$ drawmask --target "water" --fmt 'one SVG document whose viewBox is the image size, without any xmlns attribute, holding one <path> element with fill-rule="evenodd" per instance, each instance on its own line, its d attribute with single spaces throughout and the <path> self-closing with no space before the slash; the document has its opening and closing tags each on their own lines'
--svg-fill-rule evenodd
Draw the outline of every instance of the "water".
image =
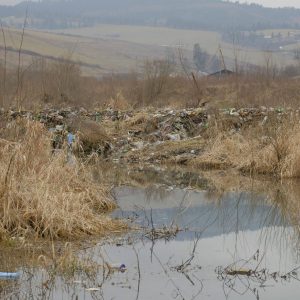
<svg viewBox="0 0 300 300">
<path fill-rule="evenodd" d="M 271 194 L 254 191 L 229 191 L 217 194 L 206 191 L 199 191 L 188 188 L 179 188 L 156 184 L 149 187 L 133 187 L 123 186 L 113 190 L 120 209 L 112 213 L 115 218 L 127 218 L 143 229 L 121 238 L 97 245 L 80 252 L 80 257 L 86 257 L 96 265 L 102 265 L 104 260 L 116 268 L 124 263 L 128 269 L 124 273 L 114 270 L 110 274 L 99 272 L 92 277 L 82 273 L 68 280 L 56 275 L 54 282 L 48 283 L 49 275 L 41 268 L 24 274 L 5 295 L 14 299 L 139 299 L 143 300 L 188 299 L 261 299 L 265 300 L 284 299 L 296 299 L 300 286 L 299 234 L 297 221 L 297 214 L 291 213 L 290 202 L 299 195 L 296 185 L 286 190 L 287 186 L 273 188 Z M 169 228 L 180 231 L 175 235 L 165 236 L 157 239 L 151 238 L 151 232 L 163 233 Z M 240 271 L 251 275 L 229 273 Z"/>
<path fill-rule="evenodd" d="M 115 214 L 122 217 L 134 216 L 138 210 L 136 222 L 143 226 L 147 226 L 152 217 L 154 228 L 160 228 L 166 224 L 175 224 L 183 230 L 171 241 L 153 241 L 141 240 L 135 247 L 139 254 L 141 265 L 140 269 L 143 276 L 139 295 L 140 299 L 227 299 L 282 299 L 289 296 L 293 298 L 297 293 L 299 285 L 298 279 L 285 280 L 281 278 L 276 281 L 269 276 L 264 283 L 254 277 L 240 276 L 228 281 L 232 278 L 218 279 L 218 267 L 223 268 L 235 262 L 239 262 L 234 268 L 250 269 L 259 271 L 265 268 L 268 273 L 279 272 L 282 276 L 298 266 L 299 262 L 298 254 L 294 247 L 297 240 L 297 233 L 287 222 L 286 217 L 281 214 L 277 206 L 269 202 L 263 197 L 254 196 L 250 193 L 229 193 L 218 199 L 211 199 L 208 193 L 176 189 L 159 194 L 156 189 L 149 193 L 138 188 L 119 188 L 116 194 L 121 210 Z M 132 248 L 126 246 L 126 251 L 109 247 L 107 251 L 113 261 L 124 255 L 131 264 L 136 265 Z M 185 273 L 176 272 L 173 268 L 179 265 L 190 257 L 197 241 L 195 256 Z M 123 293 L 123 299 L 134 299 L 134 291 Z M 250 259 L 258 250 L 259 254 L 256 260 Z M 134 282 L 134 274 L 130 281 Z"/>
</svg>

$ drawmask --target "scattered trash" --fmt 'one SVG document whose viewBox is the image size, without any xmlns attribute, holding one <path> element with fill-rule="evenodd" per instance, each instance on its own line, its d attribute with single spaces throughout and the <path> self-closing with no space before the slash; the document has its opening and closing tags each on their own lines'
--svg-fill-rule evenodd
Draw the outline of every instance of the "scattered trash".
<svg viewBox="0 0 300 300">
<path fill-rule="evenodd" d="M 169 140 L 173 141 L 177 141 L 181 140 L 181 138 L 179 134 L 167 134 L 166 136 Z"/>
<path fill-rule="evenodd" d="M 149 238 L 151 240 L 155 240 L 162 239 L 169 240 L 175 237 L 181 230 L 177 227 L 172 227 L 174 228 L 169 227 L 157 228 L 157 229 L 153 227 L 152 229 L 145 233 L 145 237 Z"/>
<path fill-rule="evenodd" d="M 69 144 L 67 145 L 71 147 L 75 140 L 75 136 L 71 133 L 68 133 L 67 138 L 67 142 Z"/>
<path fill-rule="evenodd" d="M 107 266 L 110 272 L 119 272 L 123 273 L 126 272 L 127 269 L 125 264 L 111 264 L 113 265 L 107 264 Z"/>
<path fill-rule="evenodd" d="M 90 155 L 95 152 L 107 159 L 118 161 L 127 161 L 138 162 L 142 159 L 150 163 L 156 162 L 161 163 L 165 158 L 158 148 L 171 141 L 188 141 L 194 139 L 200 139 L 217 122 L 232 135 L 238 132 L 243 128 L 249 126 L 254 122 L 263 126 L 285 116 L 297 115 L 300 111 L 290 109 L 262 107 L 253 108 L 232 108 L 222 109 L 212 112 L 203 108 L 175 109 L 166 108 L 160 109 L 128 110 L 124 111 L 114 110 L 110 108 L 100 111 L 93 111 L 89 112 L 84 109 L 77 109 L 69 108 L 62 110 L 46 109 L 39 112 L 27 111 L 1 111 L 0 116 L 9 124 L 18 118 L 24 118 L 42 122 L 53 136 L 53 149 L 60 149 L 65 142 L 76 154 Z M 200 153 L 200 148 L 187 148 L 174 153 L 168 153 L 179 163 L 184 163 Z M 155 151 L 149 151 L 146 158 L 139 155 L 140 151 L 148 150 L 149 147 Z M 78 147 L 73 147 L 75 140 L 79 142 Z"/>
<path fill-rule="evenodd" d="M 99 291 L 102 289 L 98 288 L 87 288 L 86 291 L 91 291 L 91 292 L 95 291 Z"/>
<path fill-rule="evenodd" d="M 78 284 L 82 284 L 83 282 L 78 280 L 74 280 L 76 281 L 73 281 L 73 283 Z"/>
<path fill-rule="evenodd" d="M 144 147 L 144 143 L 141 141 L 136 141 L 138 142 L 134 142 L 133 145 L 136 149 L 140 150 Z"/>
<path fill-rule="evenodd" d="M 252 270 L 248 270 L 244 269 L 245 270 L 241 269 L 238 269 L 240 270 L 225 270 L 225 271 L 227 275 L 235 276 L 239 275 L 244 276 L 251 276 L 252 272 L 253 272 Z"/>
<path fill-rule="evenodd" d="M 126 264 L 121 264 L 120 269 L 119 267 L 120 272 L 124 273 L 127 269 L 125 265 Z"/>
<path fill-rule="evenodd" d="M 16 273 L 4 272 L 0 272 L 0 280 L 14 280 L 18 279 L 21 275 L 20 273 Z"/>
</svg>

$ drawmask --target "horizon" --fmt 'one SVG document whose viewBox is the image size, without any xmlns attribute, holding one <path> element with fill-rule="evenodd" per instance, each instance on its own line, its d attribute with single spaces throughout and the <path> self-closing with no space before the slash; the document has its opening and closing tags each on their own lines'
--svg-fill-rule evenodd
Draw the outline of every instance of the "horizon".
<svg viewBox="0 0 300 300">
<path fill-rule="evenodd" d="M 254 3 L 259 4 L 265 7 L 271 7 L 275 8 L 284 7 L 289 7 L 300 8 L 300 1 L 298 0 L 258 0 L 254 0 L 248 1 L 244 0 L 240 0 L 237 2 L 243 3 L 247 3 L 249 4 Z M 236 2 L 236 0 L 229 0 L 232 2 Z"/>
<path fill-rule="evenodd" d="M 247 3 L 249 4 L 254 3 L 259 4 L 266 7 L 271 7 L 275 8 L 282 7 L 291 7 L 300 8 L 300 4 L 299 0 L 253 0 L 249 1 L 245 0 L 240 0 L 237 2 L 243 3 Z M 21 2 L 26 2 L 23 0 L 0 0 L 0 5 L 15 5 Z M 228 0 L 231 2 L 236 2 L 236 0 Z M 38 1 L 36 0 L 30 0 L 33 1 Z"/>
</svg>

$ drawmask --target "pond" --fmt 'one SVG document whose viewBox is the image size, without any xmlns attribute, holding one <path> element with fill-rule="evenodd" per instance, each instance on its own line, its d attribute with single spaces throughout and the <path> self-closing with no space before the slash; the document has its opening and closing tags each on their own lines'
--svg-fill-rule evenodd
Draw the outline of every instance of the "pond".
<svg viewBox="0 0 300 300">
<path fill-rule="evenodd" d="M 290 189 L 282 191 L 281 187 L 271 184 L 273 193 L 250 190 L 231 189 L 220 193 L 175 185 L 157 184 L 161 181 L 156 177 L 156 183 L 147 187 L 121 186 L 115 188 L 113 193 L 120 208 L 114 212 L 112 217 L 126 219 L 139 229 L 129 233 L 124 237 L 112 238 L 81 251 L 77 254 L 82 258 L 86 258 L 95 265 L 109 265 L 108 270 L 101 269 L 92 276 L 83 272 L 76 274 L 74 278 L 66 279 L 62 276 L 55 276 L 53 281 L 49 282 L 49 274 L 41 268 L 30 269 L 20 268 L 21 276 L 17 281 L 9 282 L 7 288 L 3 289 L 3 298 L 18 299 L 143 299 L 246 299 L 296 299 L 300 286 L 299 232 L 297 206 L 290 205 L 285 202 L 295 200 L 299 194 L 295 183 Z M 294 210 L 290 213 L 292 206 Z"/>
</svg>

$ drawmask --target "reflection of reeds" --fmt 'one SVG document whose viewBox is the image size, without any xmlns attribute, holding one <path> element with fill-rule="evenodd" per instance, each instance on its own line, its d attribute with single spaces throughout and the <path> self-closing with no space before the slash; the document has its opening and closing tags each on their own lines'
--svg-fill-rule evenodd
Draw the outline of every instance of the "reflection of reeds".
<svg viewBox="0 0 300 300">
<path fill-rule="evenodd" d="M 258 222 L 257 229 L 260 228 L 260 244 L 262 247 L 268 245 L 280 245 L 280 252 L 285 253 L 287 249 L 292 249 L 294 254 L 298 255 L 297 251 L 300 240 L 300 224 L 299 226 L 300 204 L 297 200 L 300 193 L 300 186 L 297 180 L 290 180 L 281 181 L 275 180 L 270 176 L 241 176 L 239 172 L 235 170 L 227 171 L 209 171 L 203 172 L 190 168 L 165 168 L 158 172 L 150 171 L 146 167 L 142 170 L 138 167 L 115 168 L 114 172 L 110 172 L 113 169 L 110 165 L 108 173 L 104 172 L 103 177 L 107 174 L 118 179 L 116 184 L 122 184 L 139 187 L 145 190 L 145 197 L 150 201 L 163 201 L 164 199 L 172 197 L 173 189 L 168 189 L 168 183 L 173 187 L 179 187 L 184 188 L 189 187 L 195 189 L 207 190 L 206 196 L 210 203 L 214 203 L 215 207 L 210 206 L 204 210 L 199 211 L 199 218 L 203 218 L 207 219 L 207 227 L 219 225 L 223 228 L 224 232 L 238 232 L 242 235 L 244 230 L 251 226 L 254 222 Z M 189 199 L 183 203 L 180 203 L 179 212 L 189 206 Z M 227 206 L 223 204 L 230 198 L 232 201 L 231 205 Z M 193 226 L 192 221 L 184 225 Z M 203 228 L 196 228 L 202 232 Z"/>
<path fill-rule="evenodd" d="M 41 124 L 27 121 L 16 124 L 19 134 L 14 136 L 15 141 L 1 140 L 0 159 L 0 166 L 3 171 L 0 176 L 1 183 L 0 197 L 1 201 L 0 210 L 0 234 L 22 235 L 57 238 L 72 238 L 92 234 L 97 234 L 120 229 L 121 224 L 114 222 L 102 213 L 115 207 L 115 205 L 108 197 L 105 189 L 92 181 L 89 171 L 84 165 L 78 162 L 66 163 L 66 151 L 52 155 L 50 146 L 51 139 Z"/>
<path fill-rule="evenodd" d="M 291 282 L 292 280 L 299 281 L 298 271 L 300 267 L 297 267 L 287 272 L 283 273 L 279 271 L 271 271 L 268 269 L 261 266 L 262 263 L 265 258 L 265 255 L 260 255 L 260 251 L 258 249 L 255 254 L 247 260 L 243 259 L 240 259 L 227 266 L 224 268 L 220 266 L 216 268 L 217 279 L 223 282 L 223 289 L 226 299 L 231 292 L 235 293 L 239 295 L 244 295 L 249 292 L 253 293 L 256 299 L 260 299 L 259 294 L 260 290 L 259 289 L 265 286 L 270 281 L 275 283 L 282 282 Z"/>
<path fill-rule="evenodd" d="M 195 189 L 206 189 L 209 202 L 215 203 L 215 208 L 211 207 L 206 211 L 201 210 L 201 218 L 205 217 L 206 213 L 207 224 L 216 224 L 216 222 L 224 229 L 224 233 L 235 231 L 242 233 L 246 226 L 253 224 L 256 215 L 257 228 L 260 228 L 260 242 L 262 246 L 276 243 L 280 245 L 282 252 L 290 248 L 291 243 L 297 245 L 300 241 L 300 228 L 299 224 L 300 206 L 297 201 L 300 191 L 300 187 L 297 180 L 276 181 L 272 177 L 260 176 L 253 177 L 247 176 L 242 176 L 236 171 L 211 171 L 201 172 L 188 168 L 165 169 L 158 172 L 150 171 L 146 167 L 142 170 L 134 168 L 116 168 L 114 173 L 109 174 L 117 174 L 118 184 L 123 184 L 139 187 L 145 189 L 145 197 L 150 201 L 162 201 L 167 198 L 172 197 L 172 189 L 168 189 L 167 185 L 175 186 L 184 188 L 191 187 Z M 224 205 L 225 201 L 232 198 L 232 205 L 228 206 Z M 187 208 L 189 199 L 183 203 L 183 208 Z M 294 231 L 287 229 L 290 225 Z M 242 206 L 248 206 L 245 211 Z M 298 248 L 292 247 L 294 251 Z M 109 170 L 113 170 L 110 166 Z M 164 184 L 163 186 L 158 183 Z"/>
<path fill-rule="evenodd" d="M 116 186 L 124 185 L 143 188 L 147 189 L 148 198 L 153 200 L 164 197 L 168 192 L 169 189 L 178 188 L 184 188 L 188 187 L 200 190 L 204 190 L 209 188 L 206 178 L 202 177 L 198 170 L 194 170 L 191 168 L 183 168 L 179 166 L 156 168 L 152 166 L 143 166 L 142 169 L 139 165 L 131 164 L 118 165 L 103 161 L 101 161 L 101 165 L 94 165 L 93 168 L 94 175 L 97 180 L 105 181 Z"/>
<path fill-rule="evenodd" d="M 243 219 L 243 224 L 246 220 L 251 224 L 254 214 L 260 211 L 263 205 L 266 210 L 260 221 L 261 232 L 260 235 L 260 242 L 262 246 L 275 244 L 280 245 L 280 249 L 281 253 L 285 253 L 287 249 L 292 249 L 294 254 L 299 258 L 300 232 L 300 204 L 299 200 L 300 190 L 299 180 L 292 180 L 276 181 L 269 178 L 252 178 L 245 176 L 235 176 L 231 173 L 226 174 L 218 172 L 205 172 L 205 176 L 213 187 L 210 197 L 217 200 L 218 210 L 222 206 L 222 202 L 229 192 L 236 197 L 236 210 L 239 210 L 239 196 L 241 192 L 248 192 L 242 201 L 246 201 L 249 208 L 246 215 L 241 215 L 237 218 L 235 226 L 242 231 L 242 228 L 239 228 L 239 220 Z M 229 213 L 222 211 L 224 221 L 225 223 Z M 293 230 L 288 230 L 289 226 Z M 235 212 L 238 216 L 238 211 Z"/>
</svg>

